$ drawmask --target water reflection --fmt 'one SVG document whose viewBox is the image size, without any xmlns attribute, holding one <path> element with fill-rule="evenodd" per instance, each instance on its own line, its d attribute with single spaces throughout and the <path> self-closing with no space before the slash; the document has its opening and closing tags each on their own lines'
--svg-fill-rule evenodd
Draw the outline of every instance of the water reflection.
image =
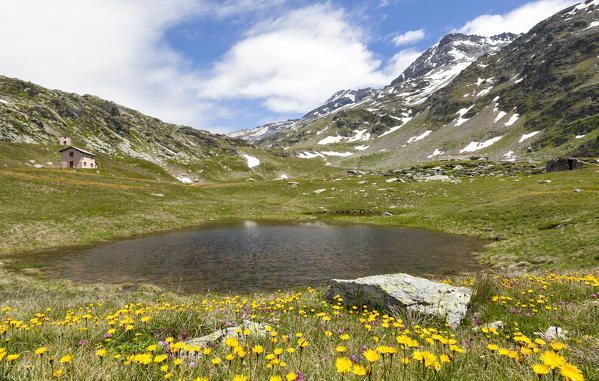
<svg viewBox="0 0 599 381">
<path fill-rule="evenodd" d="M 465 237 L 411 229 L 361 225 L 330 225 L 319 222 L 288 224 L 278 224 L 250 221 L 242 221 L 231 223 L 213 223 L 195 229 L 122 241 L 72 253 L 56 253 L 44 257 L 47 262 L 49 275 L 88 282 L 147 282 L 191 292 L 204 290 L 257 291 L 322 284 L 331 278 L 351 278 L 382 273 L 405 272 L 415 274 L 475 270 L 479 267 L 471 256 L 472 251 L 480 249 L 485 242 Z"/>
</svg>

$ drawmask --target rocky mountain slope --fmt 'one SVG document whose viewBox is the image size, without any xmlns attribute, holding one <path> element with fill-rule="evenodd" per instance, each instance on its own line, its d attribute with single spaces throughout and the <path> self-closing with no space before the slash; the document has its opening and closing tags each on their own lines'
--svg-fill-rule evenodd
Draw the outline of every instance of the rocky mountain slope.
<svg viewBox="0 0 599 381">
<path fill-rule="evenodd" d="M 287 130 L 281 130 L 260 143 L 261 147 L 306 159 L 319 158 L 330 164 L 364 168 L 385 167 L 436 159 L 442 155 L 485 156 L 495 160 L 541 159 L 564 154 L 586 156 L 599 154 L 598 108 L 599 64 L 599 2 L 595 0 L 570 7 L 543 21 L 508 45 L 514 35 L 501 35 L 488 38 L 458 35 L 448 35 L 426 52 L 389 86 L 355 105 Z"/>
<path fill-rule="evenodd" d="M 73 145 L 117 159 L 128 157 L 157 164 L 176 178 L 184 182 L 199 183 L 248 177 L 269 178 L 299 174 L 306 163 L 299 163 L 264 153 L 244 141 L 183 126 L 166 123 L 133 110 L 91 95 L 80 95 L 47 89 L 29 82 L 0 76 L 0 142 L 27 143 L 46 145 L 58 145 L 58 137 L 64 135 L 71 136 Z M 0 162 L 9 162 L 14 158 L 0 158 Z"/>
<path fill-rule="evenodd" d="M 436 90 L 446 85 L 460 72 L 482 54 L 494 52 L 505 46 L 515 39 L 515 35 L 507 33 L 491 37 L 471 36 L 460 34 L 450 34 L 425 52 L 388 86 L 381 90 L 370 89 L 346 90 L 340 90 L 327 99 L 323 105 L 309 112 L 300 119 L 286 122 L 274 123 L 252 129 L 233 132 L 228 136 L 237 137 L 255 143 L 261 143 L 279 132 L 297 131 L 302 127 L 338 111 L 351 109 L 358 106 L 379 108 L 383 105 L 391 105 L 395 103 L 416 104 L 420 103 Z M 400 118 L 395 120 L 405 120 L 410 111 L 395 109 L 395 113 L 399 114 Z M 399 124 L 388 119 L 379 130 L 383 133 L 389 126 Z"/>
</svg>

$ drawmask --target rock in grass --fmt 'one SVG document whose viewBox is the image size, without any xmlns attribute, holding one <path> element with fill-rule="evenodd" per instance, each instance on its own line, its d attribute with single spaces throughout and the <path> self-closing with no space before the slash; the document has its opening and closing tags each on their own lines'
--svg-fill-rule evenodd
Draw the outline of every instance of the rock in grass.
<svg viewBox="0 0 599 381">
<path fill-rule="evenodd" d="M 464 287 L 455 287 L 402 273 L 371 276 L 350 280 L 341 280 L 335 279 L 331 280 L 327 297 L 332 301 L 341 298 L 343 304 L 353 306 L 369 305 L 386 308 L 397 306 L 402 307 L 408 310 L 445 319 L 453 328 L 457 327 L 466 314 L 472 291 Z"/>
<path fill-rule="evenodd" d="M 226 338 L 231 337 L 237 338 L 241 342 L 243 342 L 244 336 L 243 331 L 247 329 L 250 331 L 250 335 L 266 336 L 267 332 L 266 328 L 268 325 L 247 320 L 243 320 L 242 324 L 238 326 L 225 328 L 201 337 L 192 339 L 186 342 L 185 345 L 198 346 L 205 348 L 209 346 L 213 346 L 217 342 L 226 340 Z M 189 351 L 188 355 L 194 355 L 193 351 Z"/>
</svg>

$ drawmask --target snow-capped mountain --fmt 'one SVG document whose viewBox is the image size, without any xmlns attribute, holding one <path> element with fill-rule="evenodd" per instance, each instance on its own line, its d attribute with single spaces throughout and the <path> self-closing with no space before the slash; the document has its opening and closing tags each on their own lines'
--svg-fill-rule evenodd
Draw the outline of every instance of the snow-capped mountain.
<svg viewBox="0 0 599 381">
<path fill-rule="evenodd" d="M 329 99 L 327 99 L 323 105 L 307 113 L 302 119 L 313 119 L 324 116 L 343 108 L 347 106 L 350 106 L 360 102 L 364 99 L 377 93 L 377 90 L 369 88 L 353 90 L 341 90 L 332 95 Z"/>
<path fill-rule="evenodd" d="M 227 136 L 244 140 L 248 141 L 252 143 L 256 143 L 261 141 L 270 136 L 273 135 L 282 130 L 289 129 L 297 125 L 302 119 L 290 119 L 288 120 L 271 123 L 264 125 L 251 129 L 244 129 L 232 132 L 226 135 Z"/>
<path fill-rule="evenodd" d="M 388 86 L 381 90 L 372 89 L 340 90 L 327 99 L 324 104 L 309 112 L 300 119 L 272 123 L 254 128 L 232 132 L 227 136 L 243 139 L 257 144 L 282 131 L 289 129 L 297 130 L 319 118 L 324 117 L 338 111 L 355 107 L 361 105 L 378 109 L 383 104 L 392 103 L 396 104 L 413 105 L 421 103 L 431 94 L 446 85 L 481 55 L 495 53 L 515 39 L 516 35 L 508 33 L 487 37 L 459 34 L 447 34 L 439 43 L 426 51 L 415 61 L 397 78 Z M 397 113 L 402 117 L 410 114 L 410 110 L 402 110 Z"/>
<path fill-rule="evenodd" d="M 455 34 L 447 34 L 442 40 L 426 51 L 418 58 L 397 78 L 386 88 L 381 92 L 396 94 L 401 97 L 405 104 L 418 104 L 424 102 L 432 93 L 445 86 L 467 67 L 479 57 L 485 54 L 494 54 L 515 40 L 517 35 L 509 33 L 505 33 L 489 37 L 485 37 L 474 35 Z"/>
</svg>

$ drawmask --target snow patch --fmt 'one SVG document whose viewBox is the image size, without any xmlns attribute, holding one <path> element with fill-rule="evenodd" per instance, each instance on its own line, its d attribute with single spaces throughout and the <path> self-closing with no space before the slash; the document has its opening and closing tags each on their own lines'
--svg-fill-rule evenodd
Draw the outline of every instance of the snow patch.
<svg viewBox="0 0 599 381">
<path fill-rule="evenodd" d="M 361 146 L 363 145 L 359 146 L 353 147 L 357 150 L 363 151 L 369 148 L 369 146 L 367 145 Z"/>
<path fill-rule="evenodd" d="M 274 180 L 280 180 L 287 179 L 289 178 L 287 174 L 283 173 L 280 176 Z"/>
<path fill-rule="evenodd" d="M 5 100 L 3 99 L 2 99 L 0 99 L 0 103 L 7 104 L 9 103 Z"/>
<path fill-rule="evenodd" d="M 527 134 L 523 134 L 519 140 L 519 143 L 521 143 L 526 140 L 538 134 L 541 131 L 534 131 L 532 132 Z"/>
<path fill-rule="evenodd" d="M 461 109 L 457 112 L 459 116 L 456 122 L 455 126 L 459 126 L 469 120 L 470 119 L 464 119 L 463 116 L 475 105 L 471 105 L 470 107 Z"/>
<path fill-rule="evenodd" d="M 363 141 L 367 141 L 370 139 L 370 135 L 371 134 L 367 133 L 367 129 L 362 129 L 364 130 L 357 130 L 355 136 L 354 136 L 348 139 L 348 142 Z"/>
<path fill-rule="evenodd" d="M 410 144 L 423 139 L 429 135 L 431 134 L 432 130 L 427 130 L 420 135 L 411 137 L 412 138 L 408 139 L 407 144 Z"/>
<path fill-rule="evenodd" d="M 177 177 L 177 181 L 178 180 L 183 183 L 188 184 L 194 182 L 188 177 L 182 176 L 178 176 L 180 177 Z"/>
<path fill-rule="evenodd" d="M 491 91 L 493 87 L 489 87 L 489 88 L 483 90 L 479 92 L 476 96 L 479 97 L 483 96 L 487 94 Z"/>
<path fill-rule="evenodd" d="M 506 115 L 507 115 L 507 113 L 503 111 L 500 111 L 496 117 L 494 121 L 494 123 L 496 123 Z"/>
<path fill-rule="evenodd" d="M 321 134 L 329 128 L 327 127 L 326 127 L 321 130 L 316 132 L 316 135 L 320 135 Z"/>
<path fill-rule="evenodd" d="M 342 136 L 329 136 L 319 141 L 317 144 L 322 145 L 336 143 L 340 142 L 343 138 Z"/>
<path fill-rule="evenodd" d="M 516 123 L 519 118 L 519 114 L 513 114 L 510 118 L 505 124 L 506 127 L 508 127 Z"/>
<path fill-rule="evenodd" d="M 260 164 L 260 160 L 252 156 L 245 154 L 242 156 L 246 158 L 248 167 L 251 168 L 258 166 Z"/>
<path fill-rule="evenodd" d="M 575 138 L 578 139 L 584 138 L 586 135 L 576 135 Z"/>
<path fill-rule="evenodd" d="M 334 156 L 345 157 L 353 155 L 355 153 L 349 152 L 343 152 L 327 151 L 323 151 L 322 154 L 329 156 Z"/>
<path fill-rule="evenodd" d="M 398 180 L 396 177 L 391 178 L 386 180 L 384 180 L 388 183 L 394 182 Z"/>
<path fill-rule="evenodd" d="M 479 142 L 473 141 L 466 146 L 466 147 L 459 151 L 459 153 L 470 152 L 472 152 L 480 150 L 489 146 L 500 140 L 503 136 L 497 136 L 499 137 L 492 138 L 488 140 L 483 142 Z"/>
<path fill-rule="evenodd" d="M 595 21 L 591 22 L 589 26 L 585 29 L 589 29 L 594 27 L 599 26 L 599 21 Z"/>
<path fill-rule="evenodd" d="M 427 159 L 431 159 L 436 156 L 442 155 L 444 152 L 438 149 L 435 149 L 433 153 L 429 155 L 427 155 Z"/>
</svg>

